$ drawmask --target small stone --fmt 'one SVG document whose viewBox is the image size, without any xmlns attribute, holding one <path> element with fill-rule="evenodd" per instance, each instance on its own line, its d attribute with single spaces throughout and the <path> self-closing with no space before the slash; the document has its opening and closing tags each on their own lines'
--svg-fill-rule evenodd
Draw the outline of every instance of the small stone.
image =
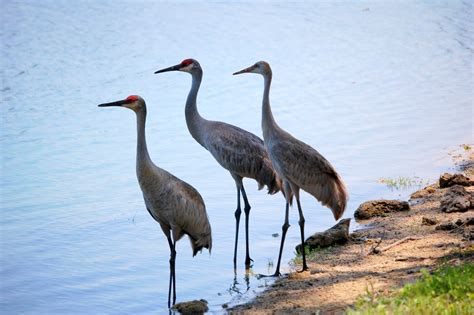
<svg viewBox="0 0 474 315">
<path fill-rule="evenodd" d="M 436 192 L 436 185 L 431 185 L 415 192 L 410 195 L 410 199 L 414 199 L 425 198 L 427 197 L 435 192 Z"/>
<path fill-rule="evenodd" d="M 409 206 L 408 202 L 404 201 L 394 200 L 371 200 L 373 201 L 368 201 L 361 204 L 354 213 L 354 217 L 357 219 L 369 219 L 375 217 L 382 217 L 387 215 L 391 213 L 402 211 L 406 211 L 410 210 L 410 206 Z"/>
<path fill-rule="evenodd" d="M 467 177 L 462 174 L 455 174 L 453 175 L 448 173 L 444 173 L 440 178 L 439 180 L 439 184 L 440 188 L 445 188 L 450 187 L 456 185 L 468 186 L 472 185 L 472 182 Z"/>
<path fill-rule="evenodd" d="M 203 314 L 208 311 L 207 301 L 203 299 L 199 300 L 196 300 L 185 302 L 178 303 L 173 306 L 171 310 L 175 310 L 183 314 Z"/>
<path fill-rule="evenodd" d="M 272 236 L 273 237 L 275 238 L 279 237 L 279 233 L 273 233 Z"/>
<path fill-rule="evenodd" d="M 449 223 L 443 223 L 437 226 L 436 226 L 435 230 L 442 230 L 447 231 L 452 230 L 457 228 L 458 226 L 451 222 L 447 222 Z"/>
<path fill-rule="evenodd" d="M 439 221 L 435 218 L 422 217 L 422 225 L 436 225 Z"/>
</svg>

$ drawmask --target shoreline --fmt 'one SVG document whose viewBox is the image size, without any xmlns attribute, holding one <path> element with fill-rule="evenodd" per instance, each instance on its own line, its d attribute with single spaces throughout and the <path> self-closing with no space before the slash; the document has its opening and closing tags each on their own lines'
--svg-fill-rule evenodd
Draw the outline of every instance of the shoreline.
<svg viewBox="0 0 474 315">
<path fill-rule="evenodd" d="M 308 258 L 309 271 L 301 273 L 293 272 L 275 281 L 269 288 L 247 303 L 235 306 L 226 310 L 230 314 L 342 314 L 356 302 L 357 298 L 368 292 L 375 295 L 387 295 L 393 290 L 420 278 L 422 269 L 433 270 L 443 263 L 458 265 L 463 261 L 474 262 L 474 251 L 472 239 L 473 232 L 472 221 L 472 197 L 474 193 L 474 186 L 463 187 L 471 197 L 471 207 L 468 211 L 448 213 L 441 211 L 442 201 L 451 188 L 439 188 L 439 184 L 435 183 L 415 192 L 409 200 L 411 210 L 359 221 L 364 227 L 351 233 L 349 242 L 344 245 L 332 247 L 313 252 Z M 474 177 L 474 154 L 470 148 L 465 156 L 453 161 L 458 173 L 466 175 L 473 183 Z"/>
</svg>

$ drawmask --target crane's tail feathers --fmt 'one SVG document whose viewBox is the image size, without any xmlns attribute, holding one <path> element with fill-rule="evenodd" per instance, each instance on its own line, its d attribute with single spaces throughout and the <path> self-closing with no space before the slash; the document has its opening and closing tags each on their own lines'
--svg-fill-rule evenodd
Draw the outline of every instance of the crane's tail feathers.
<svg viewBox="0 0 474 315">
<path fill-rule="evenodd" d="M 264 163 L 264 166 L 257 175 L 256 179 L 258 183 L 258 188 L 259 190 L 263 189 L 264 186 L 267 186 L 268 191 L 269 192 L 267 193 L 272 195 L 280 191 L 282 186 L 282 181 L 270 165 L 265 165 Z"/>
<path fill-rule="evenodd" d="M 347 189 L 344 183 L 340 177 L 336 174 L 335 180 L 332 184 L 332 197 L 330 200 L 328 205 L 331 209 L 334 216 L 335 220 L 338 220 L 343 214 L 346 208 L 348 197 Z"/>
<path fill-rule="evenodd" d="M 210 251 L 208 252 L 211 253 L 212 247 L 212 239 L 211 234 L 206 234 L 208 235 L 201 235 L 201 237 L 197 240 L 190 236 L 189 237 L 191 244 L 191 245 L 193 252 L 193 258 L 198 252 L 202 252 L 202 248 L 206 248 Z"/>
<path fill-rule="evenodd" d="M 337 173 L 335 173 L 330 175 L 330 180 L 323 184 L 314 187 L 310 193 L 314 196 L 325 206 L 329 207 L 331 210 L 335 219 L 338 220 L 343 214 L 346 208 L 348 197 L 347 190 L 344 183 Z"/>
</svg>

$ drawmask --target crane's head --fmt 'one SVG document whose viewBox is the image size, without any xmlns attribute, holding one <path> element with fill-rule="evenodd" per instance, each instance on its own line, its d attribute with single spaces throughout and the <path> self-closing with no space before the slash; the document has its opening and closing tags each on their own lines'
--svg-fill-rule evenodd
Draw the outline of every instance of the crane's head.
<svg viewBox="0 0 474 315">
<path fill-rule="evenodd" d="M 194 59 L 185 59 L 179 64 L 153 72 L 156 74 L 164 72 L 173 71 L 179 71 L 191 73 L 191 74 L 197 71 L 202 71 L 201 67 L 198 61 Z"/>
<path fill-rule="evenodd" d="M 108 107 L 112 106 L 125 107 L 130 109 L 137 113 L 142 110 L 146 109 L 145 101 L 139 96 L 135 95 L 130 95 L 125 99 L 109 103 L 106 103 L 98 105 L 100 107 Z"/>
<path fill-rule="evenodd" d="M 267 75 L 271 74 L 271 70 L 270 66 L 267 62 L 263 61 L 258 61 L 260 62 L 257 62 L 253 65 L 240 71 L 239 71 L 232 74 L 235 75 L 245 73 L 255 73 L 263 75 Z"/>
</svg>

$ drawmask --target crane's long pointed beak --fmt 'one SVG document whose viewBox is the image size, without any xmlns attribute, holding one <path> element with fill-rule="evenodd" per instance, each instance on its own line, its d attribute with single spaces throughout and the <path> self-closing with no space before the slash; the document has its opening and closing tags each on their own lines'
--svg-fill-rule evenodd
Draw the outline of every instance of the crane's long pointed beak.
<svg viewBox="0 0 474 315">
<path fill-rule="evenodd" d="M 163 73 L 161 72 L 175 71 L 179 71 L 180 67 L 181 69 L 181 64 L 180 64 L 173 66 L 159 70 L 154 72 L 154 74 Z"/>
<path fill-rule="evenodd" d="M 238 71 L 232 74 L 235 75 L 236 75 L 244 73 L 248 73 L 252 72 L 252 71 L 254 68 L 254 66 L 249 67 L 242 70 Z"/>
<path fill-rule="evenodd" d="M 122 106 L 127 103 L 126 102 L 125 100 L 119 100 L 121 101 L 117 101 L 108 103 L 99 104 L 98 107 L 102 107 L 117 106 Z"/>
</svg>

